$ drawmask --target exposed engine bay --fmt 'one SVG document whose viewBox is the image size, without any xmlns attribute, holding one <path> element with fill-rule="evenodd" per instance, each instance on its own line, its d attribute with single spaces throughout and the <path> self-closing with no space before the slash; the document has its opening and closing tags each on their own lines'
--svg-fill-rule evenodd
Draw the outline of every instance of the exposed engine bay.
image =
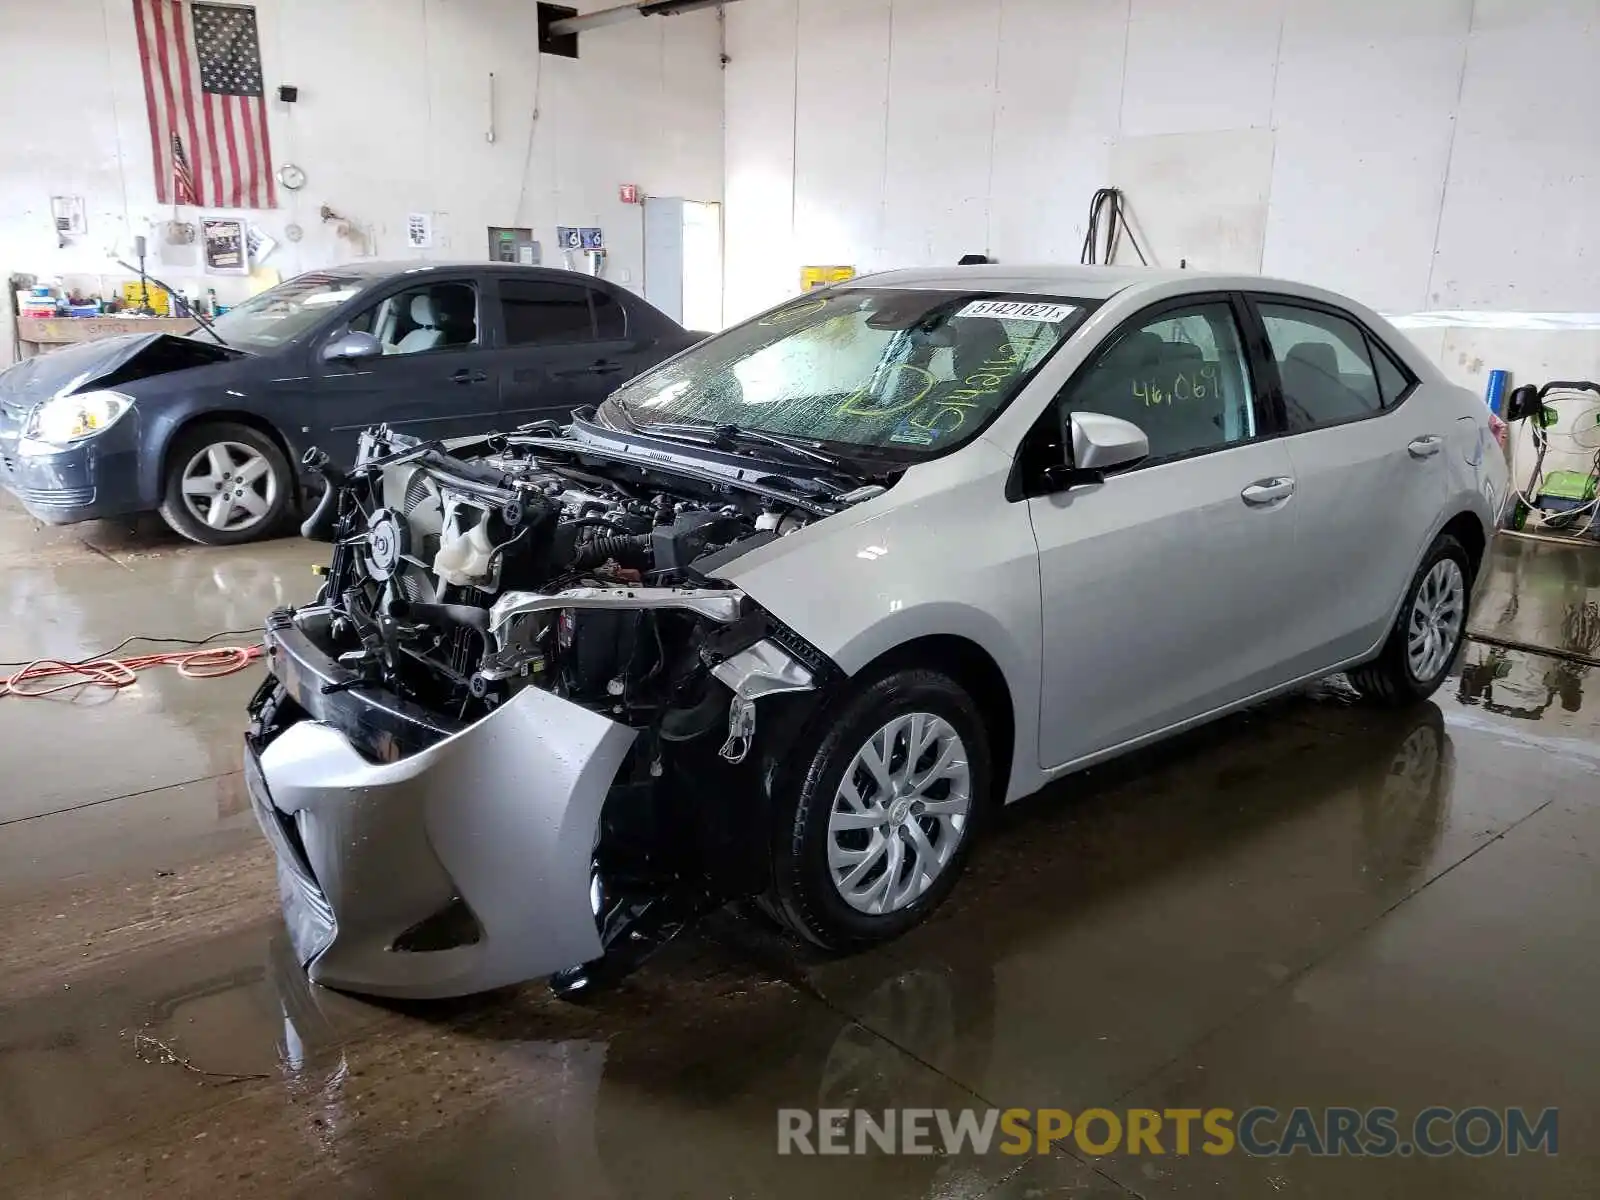
<svg viewBox="0 0 1600 1200">
<path fill-rule="evenodd" d="M 559 440 L 537 436 L 484 439 L 480 453 L 459 457 L 381 429 L 364 434 L 360 460 L 348 475 L 321 459 L 315 463 L 329 478 L 330 492 L 303 532 L 336 547 L 319 600 L 329 611 L 330 648 L 343 666 L 413 702 L 466 722 L 482 716 L 526 686 L 541 687 L 631 725 L 648 725 L 676 710 L 662 732 L 680 735 L 707 659 L 742 648 L 726 634 L 745 614 L 741 596 L 715 574 L 741 554 L 799 530 L 842 503 L 820 504 L 814 496 L 756 495 L 718 482 L 705 483 L 560 451 Z"/>
<path fill-rule="evenodd" d="M 376 429 L 363 433 L 357 463 L 344 470 L 313 450 L 305 460 L 328 484 L 302 535 L 334 546 L 316 602 L 270 615 L 265 634 L 272 674 L 252 703 L 246 767 L 264 829 L 278 850 L 291 929 L 313 979 L 386 995 L 458 994 L 464 984 L 414 983 L 397 953 L 450 955 L 488 941 L 526 942 L 530 910 L 552 945 L 597 947 L 593 960 L 550 963 L 558 990 L 578 991 L 603 971 L 622 972 L 702 911 L 763 888 L 766 804 L 791 747 L 839 676 L 831 661 L 718 575 L 733 560 L 883 491 L 884 485 L 813 468 L 788 472 L 732 454 L 635 453 L 604 436 L 545 426 L 442 446 Z M 429 915 L 405 929 L 390 929 L 398 900 L 351 881 L 398 872 L 417 878 Z M 484 837 L 452 843 L 438 822 L 485 823 L 491 841 L 525 840 L 515 868 L 483 866 Z M 509 981 L 491 952 L 472 987 Z M 395 832 L 411 810 L 423 812 L 422 834 Z M 585 884 L 557 883 L 572 866 L 574 838 Z M 515 962 L 542 962 L 540 947 L 520 947 Z"/>
</svg>

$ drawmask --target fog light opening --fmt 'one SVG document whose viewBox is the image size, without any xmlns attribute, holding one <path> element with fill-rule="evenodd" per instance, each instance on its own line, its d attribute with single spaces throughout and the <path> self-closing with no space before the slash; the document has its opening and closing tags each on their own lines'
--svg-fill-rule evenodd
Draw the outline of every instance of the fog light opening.
<svg viewBox="0 0 1600 1200">
<path fill-rule="evenodd" d="M 397 937 L 390 947 L 391 951 L 409 953 L 439 952 L 481 942 L 483 930 L 475 915 L 460 897 L 456 896 L 443 908 L 409 928 Z"/>
</svg>

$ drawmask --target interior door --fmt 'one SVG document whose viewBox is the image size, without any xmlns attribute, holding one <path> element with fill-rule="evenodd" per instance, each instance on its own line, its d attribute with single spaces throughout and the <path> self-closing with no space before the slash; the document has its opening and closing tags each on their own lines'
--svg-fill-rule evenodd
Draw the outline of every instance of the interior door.
<svg viewBox="0 0 1600 1200">
<path fill-rule="evenodd" d="M 311 370 L 319 444 L 347 462 L 354 454 L 360 431 L 382 422 L 401 432 L 424 438 L 440 438 L 492 431 L 499 423 L 499 405 L 491 353 L 486 344 L 482 280 L 471 275 L 429 275 L 425 281 L 393 288 L 313 347 Z M 324 361 L 321 351 L 327 342 L 348 330 L 372 333 L 385 349 L 381 356 L 354 361 Z"/>
<path fill-rule="evenodd" d="M 1131 421 L 1147 433 L 1151 457 L 1098 483 L 1027 500 L 1041 557 L 1044 674 L 1040 708 L 1041 765 L 1048 768 L 1084 759 L 1286 683 L 1289 648 L 1279 633 L 1281 594 L 1293 570 L 1296 486 L 1288 453 L 1272 432 L 1240 343 L 1240 306 L 1224 295 L 1149 310 L 1129 321 L 1057 398 L 1058 411 L 1102 413 Z"/>
<path fill-rule="evenodd" d="M 1302 567 L 1293 580 L 1291 612 L 1303 650 L 1302 673 L 1339 664 L 1366 652 L 1387 632 L 1395 606 L 1408 586 L 1449 492 L 1449 452 L 1457 413 L 1425 394 L 1412 395 L 1415 381 L 1351 316 L 1338 310 L 1294 299 L 1254 296 L 1269 353 L 1268 368 L 1278 371 L 1286 423 L 1285 443 L 1301 493 L 1296 527 Z"/>
<path fill-rule="evenodd" d="M 543 419 L 566 420 L 574 409 L 597 404 L 640 369 L 637 347 L 630 341 L 626 309 L 610 291 L 584 282 L 531 277 L 499 277 L 498 290 L 503 331 L 498 373 L 499 400 L 505 425 L 512 427 Z"/>
</svg>

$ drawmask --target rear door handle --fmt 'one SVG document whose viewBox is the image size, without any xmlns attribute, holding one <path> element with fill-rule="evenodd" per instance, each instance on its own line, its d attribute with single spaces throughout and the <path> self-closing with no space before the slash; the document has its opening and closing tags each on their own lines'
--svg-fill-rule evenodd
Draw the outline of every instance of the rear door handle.
<svg viewBox="0 0 1600 1200">
<path fill-rule="evenodd" d="M 459 384 L 480 383 L 488 381 L 488 374 L 481 370 L 472 371 L 464 368 L 457 371 L 451 376 L 452 382 Z"/>
<path fill-rule="evenodd" d="M 1258 481 L 1244 488 L 1241 493 L 1241 499 L 1248 505 L 1259 507 L 1271 505 L 1290 498 L 1295 492 L 1295 480 L 1287 477 L 1274 477 Z"/>
<path fill-rule="evenodd" d="M 555 378 L 570 378 L 587 375 L 594 376 L 603 376 L 622 372 L 625 368 L 623 364 L 601 360 L 590 365 L 550 372 Z"/>
<path fill-rule="evenodd" d="M 1417 438 L 1409 443 L 1408 450 L 1412 457 L 1419 459 L 1423 459 L 1436 455 L 1443 447 L 1443 438 L 1438 435 L 1429 434 Z"/>
</svg>

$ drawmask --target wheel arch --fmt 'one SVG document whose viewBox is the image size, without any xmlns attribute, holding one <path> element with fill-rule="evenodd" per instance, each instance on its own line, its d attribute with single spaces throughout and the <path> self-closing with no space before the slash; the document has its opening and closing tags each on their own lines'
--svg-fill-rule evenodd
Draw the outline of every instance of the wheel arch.
<svg viewBox="0 0 1600 1200">
<path fill-rule="evenodd" d="M 1467 551 L 1472 569 L 1472 581 L 1476 580 L 1483 564 L 1488 548 L 1488 533 L 1479 515 L 1471 510 L 1462 510 L 1445 522 L 1441 528 L 1438 536 L 1452 535 Z"/>
<path fill-rule="evenodd" d="M 158 461 L 156 488 L 158 494 L 164 493 L 175 447 L 182 437 L 196 429 L 211 424 L 238 424 L 252 429 L 270 439 L 284 456 L 290 470 L 290 484 L 293 489 L 292 499 L 298 508 L 303 495 L 299 475 L 297 457 L 281 430 L 271 421 L 257 413 L 238 409 L 207 409 L 189 413 L 171 426 L 164 439 Z"/>
<path fill-rule="evenodd" d="M 978 708 L 989 737 L 994 773 L 991 803 L 998 807 L 1008 795 L 1016 752 L 1016 708 L 1006 676 L 992 655 L 976 641 L 956 634 L 931 634 L 908 640 L 875 657 L 851 677 L 852 686 L 864 686 L 895 671 L 912 667 L 942 671 L 967 691 Z"/>
</svg>

